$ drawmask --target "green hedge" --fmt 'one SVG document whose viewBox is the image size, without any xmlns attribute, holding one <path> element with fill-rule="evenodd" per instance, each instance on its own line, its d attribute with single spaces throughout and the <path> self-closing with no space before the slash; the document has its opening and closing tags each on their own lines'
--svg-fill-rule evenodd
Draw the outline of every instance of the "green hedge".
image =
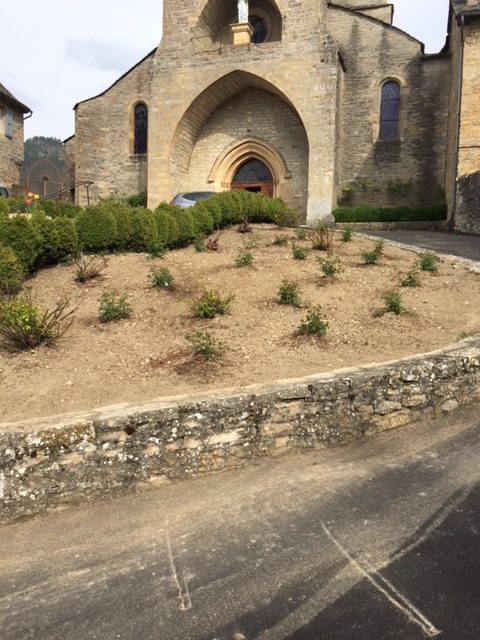
<svg viewBox="0 0 480 640">
<path fill-rule="evenodd" d="M 101 205 L 89 207 L 82 211 L 76 218 L 76 226 L 80 244 L 84 251 L 95 253 L 102 253 L 111 251 L 116 247 L 117 239 L 117 223 L 115 217 L 108 207 Z"/>
<path fill-rule="evenodd" d="M 447 219 L 447 209 L 446 205 L 434 205 L 415 208 L 405 207 L 388 207 L 381 208 L 364 206 L 352 209 L 346 208 L 337 208 L 332 212 L 336 222 L 343 223 L 370 222 L 396 222 L 442 220 Z"/>
</svg>

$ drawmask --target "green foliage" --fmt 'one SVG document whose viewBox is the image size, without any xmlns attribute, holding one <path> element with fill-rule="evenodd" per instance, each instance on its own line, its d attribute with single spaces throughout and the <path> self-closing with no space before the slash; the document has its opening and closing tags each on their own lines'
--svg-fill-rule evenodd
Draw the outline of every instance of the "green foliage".
<svg viewBox="0 0 480 640">
<path fill-rule="evenodd" d="M 61 217 L 55 218 L 49 218 L 42 212 L 35 212 L 31 218 L 31 222 L 37 231 L 41 239 L 41 244 L 39 253 L 37 260 L 37 264 L 55 264 L 70 257 L 77 255 L 78 251 L 78 238 L 75 225 L 73 220 Z"/>
<path fill-rule="evenodd" d="M 110 209 L 101 205 L 89 207 L 84 210 L 77 216 L 76 221 L 77 231 L 81 247 L 85 252 L 102 253 L 110 251 L 114 249 L 116 245 L 117 229 L 117 223 L 115 217 Z"/>
<path fill-rule="evenodd" d="M 196 252 L 199 253 L 207 252 L 208 251 L 207 247 L 205 243 L 205 239 L 203 235 L 198 235 L 194 240 L 193 245 Z"/>
<path fill-rule="evenodd" d="M 288 236 L 282 234 L 282 235 L 276 235 L 273 241 L 273 244 L 277 246 L 283 246 L 287 245 L 289 240 Z"/>
<path fill-rule="evenodd" d="M 201 318 L 213 318 L 217 315 L 223 315 L 228 313 L 235 297 L 232 295 L 222 297 L 218 290 L 210 289 L 212 290 L 204 289 L 199 299 L 191 302 L 191 308 L 194 316 Z"/>
<path fill-rule="evenodd" d="M 395 291 L 390 291 L 383 294 L 382 297 L 384 301 L 384 306 L 380 308 L 374 310 L 372 314 L 375 317 L 381 317 L 387 313 L 391 313 L 395 315 L 405 314 L 407 311 L 405 307 L 400 293 Z"/>
<path fill-rule="evenodd" d="M 20 349 L 29 349 L 37 346 L 42 343 L 52 344 L 65 333 L 71 323 L 71 316 L 76 309 L 67 310 L 70 301 L 66 298 L 50 310 L 42 311 L 33 303 L 30 290 L 27 289 L 22 297 L 13 299 L 0 304 L 0 335 L 4 338 L 11 348 Z"/>
<path fill-rule="evenodd" d="M 142 192 L 137 194 L 129 196 L 125 199 L 126 204 L 130 207 L 135 208 L 139 207 L 143 208 L 147 208 L 147 192 Z"/>
<path fill-rule="evenodd" d="M 174 284 L 175 280 L 169 269 L 165 267 L 160 268 L 155 267 L 150 270 L 149 276 L 152 287 L 156 288 L 160 288 L 170 290 L 174 289 Z"/>
<path fill-rule="evenodd" d="M 179 227 L 176 218 L 179 208 L 163 203 L 154 210 L 154 216 L 157 226 L 158 236 L 159 242 L 164 246 L 171 248 L 177 246 L 179 239 Z"/>
<path fill-rule="evenodd" d="M 379 256 L 379 257 L 383 256 L 384 250 L 384 242 L 380 240 L 375 243 L 374 250 Z"/>
<path fill-rule="evenodd" d="M 132 232 L 128 248 L 133 251 L 138 252 L 144 252 L 155 251 L 160 245 L 156 221 L 152 212 L 143 208 L 139 207 L 131 210 Z"/>
<path fill-rule="evenodd" d="M 206 236 L 213 232 L 214 228 L 214 220 L 212 214 L 207 207 L 203 202 L 199 202 L 198 206 L 194 206 L 191 210 L 191 214 L 193 219 L 195 230 L 197 234 Z"/>
<path fill-rule="evenodd" d="M 126 296 L 120 296 L 114 292 L 107 292 L 102 295 L 100 300 L 99 317 L 100 321 L 104 323 L 129 318 L 133 312 L 132 308 L 127 301 Z"/>
<path fill-rule="evenodd" d="M 42 249 L 43 239 L 41 234 L 31 220 L 23 215 L 19 214 L 7 219 L 2 222 L 0 229 L 0 243 L 11 248 L 15 253 L 26 272 L 32 270 L 41 255 Z"/>
<path fill-rule="evenodd" d="M 362 252 L 362 257 L 364 264 L 369 265 L 374 265 L 378 264 L 380 256 L 379 255 L 375 250 L 371 250 L 373 251 L 366 251 Z"/>
<path fill-rule="evenodd" d="M 26 168 L 30 168 L 36 161 L 46 159 L 53 163 L 60 172 L 63 172 L 65 167 L 65 155 L 64 146 L 62 140 L 54 137 L 35 136 L 26 140 L 24 144 L 24 164 Z"/>
<path fill-rule="evenodd" d="M 235 259 L 235 266 L 238 268 L 245 267 L 249 267 L 253 265 L 254 259 L 252 253 L 241 250 L 239 250 Z"/>
<path fill-rule="evenodd" d="M 303 227 L 299 227 L 295 229 L 295 234 L 297 239 L 300 240 L 306 240 L 307 238 L 307 229 Z"/>
<path fill-rule="evenodd" d="M 421 271 L 431 272 L 435 272 L 438 270 L 438 266 L 440 262 L 440 258 L 435 254 L 429 251 L 425 251 L 418 254 L 417 262 L 416 263 L 418 267 Z"/>
<path fill-rule="evenodd" d="M 56 217 L 75 218 L 82 209 L 81 207 L 71 202 L 68 202 L 56 200 L 43 200 L 39 202 L 40 208 L 50 217 Z"/>
<path fill-rule="evenodd" d="M 337 276 L 342 273 L 343 269 L 340 258 L 338 256 L 334 256 L 330 254 L 327 258 L 319 258 L 320 267 L 324 277 L 327 278 L 333 278 Z"/>
<path fill-rule="evenodd" d="M 306 318 L 303 319 L 299 325 L 297 331 L 300 335 L 323 336 L 326 334 L 328 328 L 328 324 L 321 310 L 321 306 L 316 306 L 308 311 Z"/>
<path fill-rule="evenodd" d="M 197 234 L 196 228 L 194 222 L 193 214 L 188 210 L 179 209 L 176 214 L 175 219 L 178 225 L 178 231 L 179 229 L 177 246 L 184 246 L 194 241 Z"/>
<path fill-rule="evenodd" d="M 330 251 L 331 247 L 333 243 L 333 232 L 326 224 L 322 222 L 318 222 L 314 230 L 310 232 L 308 238 L 310 241 L 314 250 L 323 251 Z"/>
<path fill-rule="evenodd" d="M 284 279 L 281 284 L 278 291 L 278 300 L 279 304 L 286 305 L 291 305 L 297 307 L 301 307 L 301 303 L 299 295 L 299 287 L 298 283 Z"/>
<path fill-rule="evenodd" d="M 0 246 L 0 296 L 12 295 L 16 293 L 21 289 L 25 274 L 22 265 L 14 252 L 11 248 Z"/>
<path fill-rule="evenodd" d="M 417 288 L 421 287 L 421 281 L 418 273 L 416 269 L 411 269 L 407 274 L 400 276 L 399 283 L 401 287 L 410 288 Z"/>
<path fill-rule="evenodd" d="M 428 206 L 415 208 L 407 207 L 376 207 L 364 206 L 356 208 L 338 208 L 333 211 L 334 218 L 337 223 L 378 222 L 391 222 L 414 221 L 437 220 L 445 220 L 447 217 L 447 207 L 443 204 Z"/>
<path fill-rule="evenodd" d="M 191 345 L 194 355 L 201 357 L 208 361 L 209 361 L 221 356 L 224 352 L 224 345 L 219 341 L 209 332 L 196 331 L 185 335 L 185 340 Z"/>
<path fill-rule="evenodd" d="M 308 256 L 309 252 L 308 249 L 299 246 L 294 243 L 292 246 L 292 253 L 293 259 L 298 260 L 306 260 Z"/>
<path fill-rule="evenodd" d="M 347 243 L 351 241 L 353 236 L 353 233 L 351 227 L 347 227 L 342 230 L 341 237 L 341 239 L 343 243 Z"/>
<path fill-rule="evenodd" d="M 298 214 L 293 210 L 287 207 L 281 199 L 271 198 L 268 207 L 268 212 L 277 226 L 282 228 L 287 227 L 295 227 L 298 223 Z"/>
<path fill-rule="evenodd" d="M 75 279 L 77 282 L 84 283 L 100 276 L 107 266 L 107 260 L 103 257 L 99 258 L 95 256 L 82 256 L 73 261 L 76 268 L 75 275 Z"/>
</svg>

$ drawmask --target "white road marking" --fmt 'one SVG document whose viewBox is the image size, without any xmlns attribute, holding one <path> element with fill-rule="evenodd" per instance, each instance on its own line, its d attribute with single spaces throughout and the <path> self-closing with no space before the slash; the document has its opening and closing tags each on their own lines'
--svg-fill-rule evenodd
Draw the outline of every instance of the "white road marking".
<svg viewBox="0 0 480 640">
<path fill-rule="evenodd" d="M 167 523 L 166 532 L 167 547 L 171 571 L 174 582 L 178 590 L 178 595 L 180 602 L 179 610 L 186 611 L 192 609 L 192 604 L 186 580 L 184 575 L 182 575 L 184 589 L 182 588 L 176 567 L 172 549 L 168 526 Z"/>
<path fill-rule="evenodd" d="M 355 568 L 380 592 L 411 621 L 421 627 L 425 634 L 429 637 L 433 637 L 438 635 L 442 632 L 434 626 L 417 608 L 384 577 L 373 568 L 366 563 L 366 568 L 360 564 L 338 540 L 333 535 L 327 526 L 322 521 L 321 526 L 328 537 L 333 543 Z"/>
</svg>

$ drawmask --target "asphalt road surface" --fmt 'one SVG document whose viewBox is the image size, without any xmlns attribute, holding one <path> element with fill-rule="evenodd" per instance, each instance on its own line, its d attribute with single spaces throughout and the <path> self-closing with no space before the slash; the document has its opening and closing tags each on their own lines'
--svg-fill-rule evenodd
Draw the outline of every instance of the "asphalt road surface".
<svg viewBox="0 0 480 640">
<path fill-rule="evenodd" d="M 115 499 L 60 510 L 0 528 L 0 639 L 5 640 L 334 640 L 418 640 L 428 637 L 452 640 L 479 640 L 480 631 L 480 414 L 478 407 L 463 415 L 405 428 L 351 446 L 279 458 L 237 470 L 166 486 Z"/>
</svg>

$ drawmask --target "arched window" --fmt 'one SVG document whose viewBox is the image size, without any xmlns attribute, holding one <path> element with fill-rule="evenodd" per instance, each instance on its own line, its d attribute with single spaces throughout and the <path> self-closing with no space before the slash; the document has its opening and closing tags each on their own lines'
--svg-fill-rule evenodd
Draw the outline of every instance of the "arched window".
<svg viewBox="0 0 480 640">
<path fill-rule="evenodd" d="M 384 140 L 394 140 L 400 138 L 400 129 L 399 125 L 400 113 L 400 85 L 394 81 L 388 81 L 383 84 L 381 92 L 380 121 L 379 139 Z"/>
<path fill-rule="evenodd" d="M 146 104 L 140 103 L 135 106 L 134 113 L 134 154 L 147 154 L 148 123 L 148 110 Z"/>
</svg>

